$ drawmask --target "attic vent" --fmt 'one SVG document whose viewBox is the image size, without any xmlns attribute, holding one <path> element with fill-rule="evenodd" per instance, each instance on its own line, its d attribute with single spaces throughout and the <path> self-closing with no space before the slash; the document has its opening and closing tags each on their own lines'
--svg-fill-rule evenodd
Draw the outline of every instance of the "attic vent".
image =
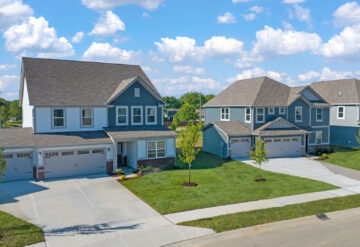
<svg viewBox="0 0 360 247">
<path fill-rule="evenodd" d="M 339 98 L 340 97 L 342 96 L 342 92 L 340 90 L 338 93 Z"/>
</svg>

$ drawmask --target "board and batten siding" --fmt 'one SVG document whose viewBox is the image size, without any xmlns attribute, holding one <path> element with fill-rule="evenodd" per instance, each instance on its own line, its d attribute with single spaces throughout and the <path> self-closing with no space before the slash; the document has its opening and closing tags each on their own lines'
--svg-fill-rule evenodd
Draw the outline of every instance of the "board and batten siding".
<svg viewBox="0 0 360 247">
<path fill-rule="evenodd" d="M 214 154 L 223 158 L 227 158 L 227 145 L 228 147 L 227 140 L 227 136 L 219 130 L 213 125 L 203 131 L 203 150 L 210 153 Z"/>
<path fill-rule="evenodd" d="M 157 121 L 156 125 L 162 125 L 162 107 L 159 107 L 159 101 L 151 94 L 138 82 L 134 82 L 133 84 L 117 97 L 108 104 L 114 107 L 108 108 L 108 119 L 109 127 L 112 127 L 116 126 L 116 106 L 128 106 L 128 125 L 131 125 L 131 106 L 143 106 L 143 125 L 146 125 L 146 116 L 145 112 L 146 106 L 157 106 Z M 135 97 L 134 92 L 135 88 L 140 88 L 140 97 Z M 138 126 L 140 125 L 135 125 Z"/>
<path fill-rule="evenodd" d="M 26 78 L 24 78 L 23 98 L 22 103 L 22 127 L 24 128 L 29 127 L 33 127 L 33 109 L 34 107 L 30 105 L 28 92 Z"/>
<path fill-rule="evenodd" d="M 93 108 L 93 127 L 81 127 L 81 107 L 68 107 L 64 108 L 65 110 L 65 128 L 53 128 L 52 123 L 52 108 L 48 107 L 35 107 L 35 120 L 36 124 L 35 133 L 63 132 L 86 131 L 90 131 L 101 130 L 107 126 L 107 107 L 99 107 Z"/>
<path fill-rule="evenodd" d="M 246 123 L 245 120 L 245 107 L 223 107 L 225 108 L 230 108 L 230 121 L 238 121 L 240 122 L 248 128 L 251 129 L 252 123 Z M 211 122 L 221 121 L 220 116 L 221 109 L 222 107 L 206 107 L 205 110 L 205 125 Z"/>
<path fill-rule="evenodd" d="M 309 105 L 302 100 L 300 99 L 298 99 L 292 103 L 288 108 L 288 115 L 287 120 L 291 123 L 298 127 L 303 128 L 309 127 L 310 125 L 310 109 Z M 296 122 L 295 119 L 295 110 L 298 106 L 302 107 L 302 121 L 300 122 Z"/>
<path fill-rule="evenodd" d="M 311 108 L 311 126 L 328 126 L 330 122 L 330 108 L 328 107 L 324 107 L 323 110 L 323 120 L 319 122 L 320 121 L 316 121 L 316 109 L 318 108 Z"/>
</svg>

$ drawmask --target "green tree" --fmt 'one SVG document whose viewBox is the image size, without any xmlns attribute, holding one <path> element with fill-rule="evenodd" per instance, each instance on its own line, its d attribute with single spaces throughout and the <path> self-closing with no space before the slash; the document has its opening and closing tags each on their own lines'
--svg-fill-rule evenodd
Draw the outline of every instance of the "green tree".
<svg viewBox="0 0 360 247">
<path fill-rule="evenodd" d="M 254 150 L 249 150 L 250 155 L 250 159 L 252 159 L 253 160 L 255 164 L 259 165 L 260 170 L 259 168 L 260 179 L 262 179 L 262 174 L 261 172 L 262 168 L 262 164 L 267 162 L 268 161 L 267 157 L 268 151 L 266 148 L 266 144 L 263 142 L 261 138 L 257 138 L 256 141 Z"/>
<path fill-rule="evenodd" d="M 179 156 L 180 160 L 186 164 L 188 164 L 188 181 L 190 184 L 191 180 L 191 167 L 192 163 L 195 159 L 197 154 L 200 150 L 201 149 L 195 149 L 195 146 L 198 141 L 200 137 L 200 125 L 194 125 L 193 123 L 189 122 L 185 130 L 181 131 L 180 133 L 178 145 L 181 152 L 180 152 Z"/>
<path fill-rule="evenodd" d="M 200 98 L 201 96 L 201 101 L 202 105 L 204 104 L 205 100 L 206 100 L 204 95 L 202 93 L 196 92 L 188 92 L 181 96 L 180 99 L 184 104 L 188 104 L 192 105 L 197 109 L 201 108 L 200 107 Z"/>
<path fill-rule="evenodd" d="M 19 101 L 17 100 L 15 100 L 10 103 L 8 112 L 9 118 L 17 118 L 17 119 L 21 117 L 22 113 L 22 110 L 20 106 L 19 105 Z"/>
<path fill-rule="evenodd" d="M 359 128 L 358 136 L 356 136 L 356 139 L 359 145 L 360 145 L 360 130 Z"/>
<path fill-rule="evenodd" d="M 172 96 L 166 96 L 162 98 L 164 99 L 164 100 L 167 105 L 167 108 L 170 109 L 178 109 L 180 108 L 182 104 L 181 101 L 179 101 L 176 97 Z"/>
<path fill-rule="evenodd" d="M 2 178 L 3 176 L 5 171 L 6 165 L 6 161 L 3 156 L 2 153 L 3 149 L 0 148 L 0 184 L 3 180 Z"/>
<path fill-rule="evenodd" d="M 179 119 L 176 114 L 175 114 L 173 118 L 172 124 L 171 124 L 170 128 L 175 131 L 176 129 L 179 125 Z"/>
<path fill-rule="evenodd" d="M 184 104 L 176 114 L 175 116 L 177 116 L 180 121 L 195 121 L 197 118 L 198 120 L 198 112 L 197 114 L 196 109 L 193 105 L 189 104 Z"/>
<path fill-rule="evenodd" d="M 207 103 L 209 101 L 216 96 L 214 94 L 210 94 L 205 96 L 205 100 L 203 104 Z"/>
</svg>

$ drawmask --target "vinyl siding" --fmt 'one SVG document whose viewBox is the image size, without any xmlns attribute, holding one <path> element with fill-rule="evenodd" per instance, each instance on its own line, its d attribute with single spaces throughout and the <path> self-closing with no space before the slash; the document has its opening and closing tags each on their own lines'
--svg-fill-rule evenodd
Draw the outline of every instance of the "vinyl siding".
<svg viewBox="0 0 360 247">
<path fill-rule="evenodd" d="M 291 104 L 288 108 L 288 116 L 287 120 L 291 123 L 300 128 L 306 128 L 310 126 L 310 108 L 303 100 L 299 99 L 296 100 L 296 101 Z M 301 106 L 302 108 L 302 122 L 295 122 L 295 110 L 297 106 Z"/>
<path fill-rule="evenodd" d="M 359 147 L 359 145 L 357 142 L 356 137 L 359 133 L 359 131 L 360 127 L 355 127 L 335 126 L 330 126 L 331 130 L 330 135 L 331 136 L 330 140 L 330 144 L 332 145 L 348 147 Z"/>
<path fill-rule="evenodd" d="M 330 121 L 330 108 L 326 107 L 327 108 L 322 108 L 323 110 L 323 120 L 321 122 L 317 122 L 316 119 L 316 109 L 318 108 L 311 108 L 311 126 L 325 126 L 329 125 Z"/>
<path fill-rule="evenodd" d="M 246 123 L 245 120 L 245 107 L 227 107 L 230 108 L 230 121 L 238 121 L 240 122 L 248 128 L 251 129 L 252 123 Z M 205 108 L 205 125 L 208 123 L 212 122 L 221 121 L 220 117 L 221 107 L 209 107 Z"/>
<path fill-rule="evenodd" d="M 23 96 L 22 107 L 22 116 L 23 118 L 22 123 L 22 127 L 33 127 L 33 106 L 30 105 L 29 100 L 28 92 L 27 87 L 26 79 L 25 77 L 24 82 Z"/>
<path fill-rule="evenodd" d="M 330 125 L 335 126 L 341 126 L 354 127 L 358 127 L 357 121 L 359 120 L 359 116 L 360 106 L 352 105 L 345 106 L 345 119 L 337 119 L 337 106 L 333 105 L 335 106 L 331 106 L 330 113 Z"/>
<path fill-rule="evenodd" d="M 254 117 L 253 119 L 255 120 L 254 125 L 254 130 L 255 130 L 263 125 L 268 122 L 274 120 L 279 117 L 286 119 L 287 115 L 286 114 L 286 107 L 285 110 L 285 114 L 279 114 L 279 108 L 277 107 L 275 107 L 275 111 L 274 114 L 269 114 L 268 111 L 269 107 L 265 107 L 265 122 L 261 123 L 256 122 L 256 118 L 257 116 L 256 112 L 256 108 L 254 108 Z"/>
<path fill-rule="evenodd" d="M 210 153 L 217 155 L 223 158 L 226 158 L 227 154 L 227 137 L 213 125 L 203 131 L 203 150 Z"/>
<path fill-rule="evenodd" d="M 316 131 L 322 131 L 322 144 L 318 144 L 320 145 L 325 144 L 329 144 L 329 133 L 330 129 L 329 127 L 321 128 L 317 128 L 313 127 L 312 131 L 310 131 L 309 138 L 309 144 L 312 145 L 318 145 L 314 142 L 316 142 Z"/>
</svg>

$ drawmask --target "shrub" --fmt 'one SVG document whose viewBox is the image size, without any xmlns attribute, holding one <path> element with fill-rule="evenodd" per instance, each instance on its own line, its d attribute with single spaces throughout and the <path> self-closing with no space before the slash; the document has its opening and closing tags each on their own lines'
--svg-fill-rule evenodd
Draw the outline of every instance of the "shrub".
<svg viewBox="0 0 360 247">
<path fill-rule="evenodd" d="M 123 173 L 122 169 L 118 168 L 117 170 L 116 168 L 116 174 L 119 175 L 123 174 Z"/>
<path fill-rule="evenodd" d="M 309 157 L 309 155 L 307 154 L 305 154 L 304 157 Z"/>
<path fill-rule="evenodd" d="M 125 175 L 121 175 L 120 178 L 121 182 L 122 181 L 126 179 L 126 176 Z"/>
<path fill-rule="evenodd" d="M 136 174 L 131 177 L 133 178 L 136 179 L 134 178 L 138 178 L 140 177 Z"/>
<path fill-rule="evenodd" d="M 173 161 L 169 161 L 167 165 L 169 170 L 173 170 L 175 167 L 175 165 Z"/>
<path fill-rule="evenodd" d="M 325 153 L 323 153 L 320 157 L 319 159 L 321 160 L 325 160 L 328 159 L 328 155 Z"/>
</svg>

